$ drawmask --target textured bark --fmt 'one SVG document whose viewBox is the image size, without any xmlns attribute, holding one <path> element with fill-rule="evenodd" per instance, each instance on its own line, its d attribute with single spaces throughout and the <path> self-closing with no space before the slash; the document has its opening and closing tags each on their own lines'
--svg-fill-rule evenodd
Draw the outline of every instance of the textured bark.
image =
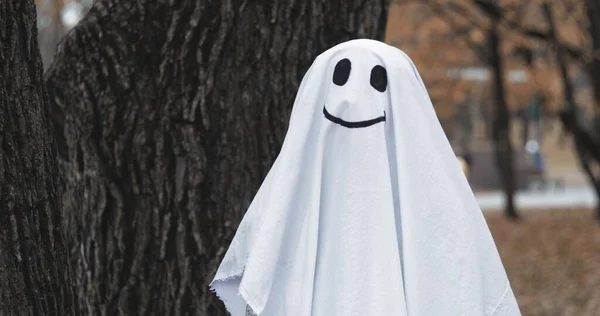
<svg viewBox="0 0 600 316">
<path fill-rule="evenodd" d="M 65 212 L 72 245 L 79 303 L 86 315 L 217 315 L 225 312 L 208 286 L 244 212 L 275 158 L 282 143 L 295 94 L 303 74 L 317 54 L 339 42 L 358 37 L 383 38 L 387 15 L 387 0 L 235 1 L 174 0 L 170 1 L 97 0 L 87 15 L 59 46 L 54 65 L 49 70 L 47 82 L 53 103 L 66 176 Z"/>
<path fill-rule="evenodd" d="M 70 277 L 66 244 L 60 215 L 61 211 L 55 143 L 49 117 L 50 107 L 42 76 L 43 70 L 41 57 L 37 42 L 36 15 L 35 6 L 32 0 L 2 0 L 0 4 L 0 315 L 75 315 L 72 282 Z"/>
<path fill-rule="evenodd" d="M 506 215 L 510 218 L 515 219 L 519 217 L 514 203 L 515 184 L 513 154 L 513 149 L 510 140 L 510 115 L 506 99 L 506 95 L 503 57 L 500 50 L 500 39 L 498 35 L 498 19 L 494 16 L 490 16 L 493 20 L 492 26 L 489 33 L 490 53 L 490 63 L 494 77 L 494 92 L 495 112 L 492 131 L 496 154 L 496 160 L 501 179 L 506 201 L 505 208 Z"/>
</svg>

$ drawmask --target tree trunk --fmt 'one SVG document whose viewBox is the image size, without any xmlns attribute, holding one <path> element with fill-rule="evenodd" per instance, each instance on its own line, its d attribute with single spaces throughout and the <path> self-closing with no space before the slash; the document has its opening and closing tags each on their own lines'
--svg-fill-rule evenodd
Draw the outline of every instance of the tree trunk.
<svg viewBox="0 0 600 316">
<path fill-rule="evenodd" d="M 594 57 L 590 62 L 589 69 L 590 78 L 592 79 L 592 84 L 596 105 L 597 113 L 600 113 L 600 3 L 596 0 L 587 0 L 586 5 L 589 21 L 589 32 L 592 43 L 592 50 Z"/>
<path fill-rule="evenodd" d="M 73 265 L 76 272 L 79 303 L 87 315 L 222 315 L 225 311 L 208 286 L 241 218 L 280 149 L 296 92 L 303 75 L 317 54 L 342 41 L 362 37 L 382 39 L 386 24 L 388 0 L 236 1 L 211 1 L 189 0 L 168 1 L 97 0 L 87 15 L 60 45 L 47 78 L 51 98 L 56 105 L 55 119 L 59 127 L 66 171 L 65 213 L 72 243 L 76 249 Z"/>
<path fill-rule="evenodd" d="M 43 79 L 43 66 L 37 42 L 36 9 L 32 0 L 2 0 L 0 4 L 0 315 L 75 315 L 71 275 L 69 271 L 67 248 L 63 231 L 55 143 L 49 115 L 49 103 Z"/>
<path fill-rule="evenodd" d="M 529 109 L 525 109 L 520 111 L 520 117 L 522 126 L 521 127 L 521 131 L 522 133 L 521 138 L 522 146 L 525 147 L 530 137 L 529 133 L 530 125 L 531 117 L 530 119 Z"/>
<path fill-rule="evenodd" d="M 556 56 L 562 80 L 565 103 L 565 108 L 561 114 L 561 121 L 566 130 L 570 131 L 573 137 L 575 147 L 579 160 L 580 165 L 588 177 L 595 191 L 597 198 L 600 199 L 600 177 L 595 174 L 591 166 L 592 162 L 600 163 L 600 145 L 595 138 L 591 136 L 589 132 L 586 131 L 578 120 L 577 115 L 577 107 L 573 85 L 569 78 L 566 57 L 562 47 L 557 44 L 556 51 Z M 557 34 L 556 27 L 551 7 L 548 2 L 544 2 L 542 7 L 547 20 L 552 38 L 557 41 Z M 596 216 L 600 221 L 600 201 L 596 206 Z"/>
<path fill-rule="evenodd" d="M 505 96 L 506 96 L 503 59 L 500 47 L 500 41 L 498 33 L 498 22 L 496 18 L 492 17 L 493 22 L 489 34 L 491 59 L 490 60 L 491 66 L 494 76 L 494 90 L 495 112 L 492 131 L 496 154 L 496 160 L 500 174 L 505 195 L 505 211 L 507 216 L 512 219 L 518 218 L 518 214 L 514 203 L 515 183 L 514 174 L 513 151 L 510 139 L 510 115 Z"/>
</svg>

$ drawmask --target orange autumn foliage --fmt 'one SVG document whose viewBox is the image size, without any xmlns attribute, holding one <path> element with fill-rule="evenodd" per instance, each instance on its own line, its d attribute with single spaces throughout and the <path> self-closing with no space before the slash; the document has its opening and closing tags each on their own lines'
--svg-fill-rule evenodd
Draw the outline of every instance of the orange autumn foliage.
<svg viewBox="0 0 600 316">
<path fill-rule="evenodd" d="M 481 103 L 490 101 L 490 87 L 493 79 L 489 73 L 485 81 L 479 82 L 457 78 L 449 75 L 448 70 L 469 67 L 489 68 L 485 60 L 481 60 L 482 55 L 478 49 L 485 49 L 487 30 L 490 24 L 489 17 L 475 5 L 473 0 L 461 0 L 401 1 L 397 0 L 390 5 L 386 37 L 386 42 L 401 48 L 413 59 L 427 85 L 438 114 L 441 118 L 451 118 L 468 95 Z M 533 39 L 524 35 L 522 30 L 531 29 L 546 31 L 548 26 L 540 8 L 541 0 L 522 1 L 518 0 L 503 0 L 498 1 L 505 15 L 500 27 L 504 62 L 508 105 L 513 110 L 526 106 L 534 95 L 542 95 L 546 103 L 546 108 L 551 111 L 561 108 L 563 104 L 562 81 L 556 65 L 555 53 L 547 41 Z M 552 2 L 554 15 L 557 22 L 560 41 L 584 51 L 590 46 L 581 22 L 585 18 L 585 10 L 583 2 L 575 0 L 557 0 Z M 513 53 L 520 48 L 526 48 L 541 55 L 531 66 Z M 589 89 L 581 88 L 576 95 L 578 104 L 589 107 L 591 103 L 591 94 Z M 582 66 L 575 61 L 570 66 L 569 72 L 573 80 L 582 73 Z M 510 81 L 517 76 L 519 71 L 526 76 L 526 82 Z"/>
</svg>

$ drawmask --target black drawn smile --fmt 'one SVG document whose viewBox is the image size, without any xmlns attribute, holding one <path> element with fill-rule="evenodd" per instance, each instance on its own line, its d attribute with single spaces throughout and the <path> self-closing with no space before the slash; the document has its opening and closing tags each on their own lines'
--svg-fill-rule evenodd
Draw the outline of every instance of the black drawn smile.
<svg viewBox="0 0 600 316">
<path fill-rule="evenodd" d="M 383 116 L 368 120 L 352 122 L 346 121 L 337 117 L 333 115 L 328 112 L 324 105 L 323 111 L 325 118 L 334 123 L 338 124 L 347 128 L 361 128 L 368 127 L 375 124 L 386 121 L 385 110 Z"/>
<path fill-rule="evenodd" d="M 324 104 L 323 111 L 324 115 L 329 121 L 347 128 L 361 128 L 368 127 L 375 124 L 386 121 L 386 115 L 385 110 L 382 116 L 372 119 L 362 121 L 348 122 L 329 113 Z M 347 58 L 343 58 L 337 62 L 333 74 L 332 81 L 336 86 L 343 87 L 349 80 L 352 67 L 351 61 Z M 369 81 L 371 87 L 379 93 L 383 93 L 386 91 L 388 83 L 387 78 L 387 71 L 382 65 L 375 65 L 371 70 Z"/>
</svg>

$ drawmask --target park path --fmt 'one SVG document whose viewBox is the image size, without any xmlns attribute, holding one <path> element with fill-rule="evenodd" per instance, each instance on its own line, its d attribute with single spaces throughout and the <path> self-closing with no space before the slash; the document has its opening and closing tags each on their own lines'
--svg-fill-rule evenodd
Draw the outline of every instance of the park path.
<svg viewBox="0 0 600 316">
<path fill-rule="evenodd" d="M 592 188 L 586 187 L 567 188 L 552 190 L 545 190 L 522 192 L 518 192 L 515 197 L 515 202 L 518 209 L 523 210 L 545 210 L 577 208 L 592 208 L 596 206 L 597 199 Z M 495 211 L 499 211 L 503 210 L 504 202 L 503 192 L 497 191 L 482 193 L 475 193 L 476 198 L 483 212 Z"/>
</svg>

